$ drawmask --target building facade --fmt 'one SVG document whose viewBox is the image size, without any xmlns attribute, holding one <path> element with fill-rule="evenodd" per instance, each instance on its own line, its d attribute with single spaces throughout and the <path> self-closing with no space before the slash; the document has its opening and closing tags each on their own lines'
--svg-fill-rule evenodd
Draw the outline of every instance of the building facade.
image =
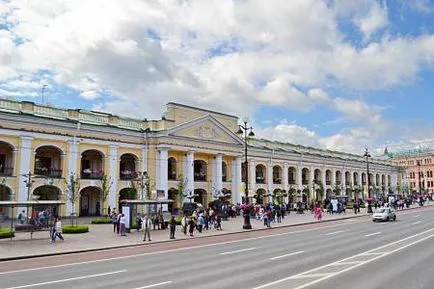
<svg viewBox="0 0 434 289">
<path fill-rule="evenodd" d="M 404 190 L 410 193 L 434 194 L 434 151 L 430 149 L 418 149 L 405 151 L 397 153 L 389 153 L 386 148 L 385 156 L 386 155 L 394 162 L 406 168 L 406 173 L 403 177 Z"/>
<path fill-rule="evenodd" d="M 61 207 L 58 213 L 63 216 L 75 213 L 81 216 L 97 215 L 107 213 L 108 208 L 118 208 L 120 199 L 142 198 L 155 199 L 174 199 L 173 203 L 163 209 L 176 213 L 184 202 L 196 201 L 205 205 L 218 198 L 224 198 L 233 203 L 243 203 L 246 173 L 248 172 L 249 199 L 260 204 L 272 201 L 287 202 L 320 200 L 333 195 L 346 195 L 350 198 L 366 198 L 368 194 L 366 160 L 363 156 L 253 138 L 248 138 L 248 164 L 244 165 L 244 140 L 235 133 L 238 129 L 238 117 L 231 115 L 169 102 L 161 120 L 134 119 L 93 111 L 65 109 L 25 102 L 0 99 L 0 200 L 66 200 L 66 205 Z M 389 161 L 369 158 L 371 192 L 386 194 L 402 187 L 402 167 Z M 76 182 L 77 193 L 75 200 L 70 198 L 71 182 Z"/>
</svg>

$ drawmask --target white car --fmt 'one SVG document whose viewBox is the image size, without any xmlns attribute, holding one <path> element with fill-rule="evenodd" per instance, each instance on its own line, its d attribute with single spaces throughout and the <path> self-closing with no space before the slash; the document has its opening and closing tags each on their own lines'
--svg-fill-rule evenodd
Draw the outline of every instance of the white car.
<svg viewBox="0 0 434 289">
<path fill-rule="evenodd" d="M 385 208 L 380 208 L 375 211 L 372 216 L 373 218 L 373 222 L 382 221 L 395 221 L 396 219 L 396 214 L 394 210 L 388 207 L 383 207 Z"/>
</svg>

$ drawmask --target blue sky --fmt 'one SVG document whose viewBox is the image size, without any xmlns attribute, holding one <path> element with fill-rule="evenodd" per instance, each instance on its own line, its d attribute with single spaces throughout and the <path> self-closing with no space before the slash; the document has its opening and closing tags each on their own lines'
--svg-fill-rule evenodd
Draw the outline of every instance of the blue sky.
<svg viewBox="0 0 434 289">
<path fill-rule="evenodd" d="M 15 0 L 0 2 L 0 97 L 42 102 L 41 89 L 45 84 L 44 101 L 60 107 L 93 109 L 142 118 L 160 118 L 166 102 L 173 101 L 249 117 L 260 137 L 307 145 L 360 153 L 366 146 L 379 153 L 387 146 L 394 151 L 431 143 L 434 130 L 431 126 L 431 109 L 434 99 L 431 95 L 434 85 L 434 0 L 280 0 L 272 1 L 250 0 L 189 1 L 183 4 L 178 1 L 146 1 L 132 0 L 127 3 L 112 0 L 76 1 L 37 0 L 33 1 Z"/>
</svg>

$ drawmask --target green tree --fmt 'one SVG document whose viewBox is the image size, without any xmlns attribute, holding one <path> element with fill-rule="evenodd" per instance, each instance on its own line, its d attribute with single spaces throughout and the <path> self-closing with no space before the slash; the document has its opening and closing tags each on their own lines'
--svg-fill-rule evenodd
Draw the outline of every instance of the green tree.
<svg viewBox="0 0 434 289">
<path fill-rule="evenodd" d="M 111 177 L 110 177 L 105 174 L 104 174 L 101 179 L 100 182 L 101 193 L 102 205 L 102 214 L 104 214 L 105 206 L 106 201 L 110 192 L 110 190 L 113 184 Z"/>
<path fill-rule="evenodd" d="M 65 193 L 66 198 L 71 204 L 71 216 L 75 216 L 75 203 L 77 202 L 79 195 L 80 188 L 80 184 L 79 180 L 75 175 L 74 173 L 71 173 L 68 178 L 65 181 L 66 188 Z M 71 220 L 71 225 L 73 225 L 72 218 Z"/>
</svg>

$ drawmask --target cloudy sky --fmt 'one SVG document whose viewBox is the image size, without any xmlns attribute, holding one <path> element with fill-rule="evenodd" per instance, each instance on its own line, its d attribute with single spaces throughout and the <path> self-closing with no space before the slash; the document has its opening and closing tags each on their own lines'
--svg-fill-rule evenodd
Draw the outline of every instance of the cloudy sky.
<svg viewBox="0 0 434 289">
<path fill-rule="evenodd" d="M 143 118 L 160 118 L 166 102 L 173 101 L 249 117 L 261 137 L 337 150 L 361 153 L 365 145 L 379 152 L 387 145 L 392 150 L 420 144 L 428 145 L 433 136 L 434 76 L 434 0 L 190 0 L 31 0 L 0 0 L 0 96 L 41 102 L 41 87 L 45 86 L 45 102 L 64 107 L 93 109 Z"/>
</svg>

